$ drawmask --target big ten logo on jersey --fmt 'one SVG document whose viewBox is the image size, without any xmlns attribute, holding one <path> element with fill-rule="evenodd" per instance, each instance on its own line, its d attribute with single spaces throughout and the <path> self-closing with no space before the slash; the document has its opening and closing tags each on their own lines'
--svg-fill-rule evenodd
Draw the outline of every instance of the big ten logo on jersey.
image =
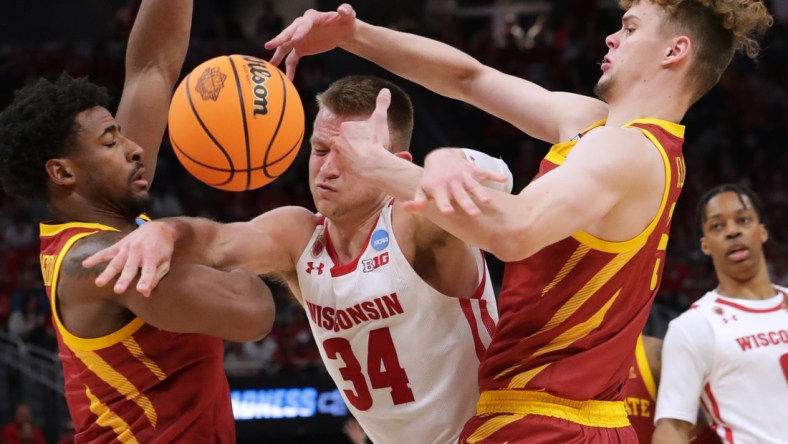
<svg viewBox="0 0 788 444">
<path fill-rule="evenodd" d="M 370 272 L 389 263 L 389 255 L 387 251 L 381 254 L 370 259 L 366 259 L 362 260 L 362 271 L 365 273 Z"/>
</svg>

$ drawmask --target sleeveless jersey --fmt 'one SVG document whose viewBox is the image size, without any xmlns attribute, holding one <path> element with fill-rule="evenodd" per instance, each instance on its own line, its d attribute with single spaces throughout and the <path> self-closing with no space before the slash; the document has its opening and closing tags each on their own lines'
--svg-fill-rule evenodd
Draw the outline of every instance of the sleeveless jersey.
<svg viewBox="0 0 788 444">
<path fill-rule="evenodd" d="M 311 327 L 326 368 L 342 393 L 347 405 L 374 443 L 455 443 L 464 423 L 472 416 L 479 395 L 476 372 L 497 321 L 496 303 L 484 260 L 479 249 L 477 263 L 481 282 L 471 299 L 459 299 L 443 295 L 424 282 L 412 268 L 401 250 L 393 233 L 391 214 L 393 206 L 388 204 L 381 212 L 363 251 L 357 259 L 347 264 L 339 264 L 324 219 L 318 225 L 297 264 L 298 281 Z"/>
<path fill-rule="evenodd" d="M 652 221 L 640 234 L 628 241 L 612 242 L 599 239 L 585 232 L 579 232 L 547 247 L 526 259 L 506 264 L 499 301 L 501 318 L 486 357 L 480 367 L 480 384 L 483 391 L 518 390 L 566 400 L 587 401 L 618 401 L 622 399 L 621 388 L 628 377 L 637 339 L 644 325 L 661 278 L 672 212 L 684 181 L 684 165 L 682 150 L 684 126 L 656 119 L 639 119 L 624 126 L 639 129 L 651 141 L 662 157 L 665 176 L 665 184 L 659 209 Z M 553 146 L 542 162 L 535 180 L 563 163 L 567 155 L 584 133 L 570 141 Z M 625 421 L 626 416 L 622 405 L 619 416 Z"/>
<path fill-rule="evenodd" d="M 780 295 L 761 301 L 756 301 L 725 297 L 714 291 L 710 291 L 695 303 L 692 308 L 671 322 L 668 335 L 680 331 L 685 337 L 699 331 L 713 332 L 701 351 L 689 344 L 682 345 L 683 350 L 695 350 L 702 355 L 708 369 L 697 375 L 701 397 L 700 403 L 710 423 L 724 442 L 740 444 L 757 443 L 785 443 L 788 438 L 788 423 L 784 409 L 788 404 L 788 288 L 776 287 Z M 689 392 L 686 372 L 682 372 L 683 379 L 660 390 L 660 396 L 672 400 L 684 397 L 683 392 Z M 671 402 L 658 407 L 657 417 L 676 417 L 671 413 L 675 404 Z M 666 339 L 665 353 L 671 353 Z M 690 368 L 701 368 L 697 365 Z"/>
<path fill-rule="evenodd" d="M 58 311 L 57 288 L 63 258 L 76 241 L 102 230 L 116 230 L 110 227 L 93 223 L 70 223 L 60 225 L 40 224 L 42 273 L 56 331 L 65 382 L 65 396 L 76 431 L 75 443 L 162 443 L 181 442 L 204 443 L 235 443 L 235 430 L 228 385 L 223 366 L 223 343 L 221 339 L 204 335 L 170 333 L 149 325 L 137 317 L 115 332 L 99 338 L 80 338 L 70 333 L 61 322 Z"/>
<path fill-rule="evenodd" d="M 656 393 L 656 384 L 649 365 L 642 337 L 638 336 L 635 357 L 630 368 L 629 377 L 623 388 L 623 394 L 625 406 L 630 423 L 637 433 L 638 439 L 641 444 L 651 444 L 652 436 L 655 429 L 654 420 Z"/>
</svg>

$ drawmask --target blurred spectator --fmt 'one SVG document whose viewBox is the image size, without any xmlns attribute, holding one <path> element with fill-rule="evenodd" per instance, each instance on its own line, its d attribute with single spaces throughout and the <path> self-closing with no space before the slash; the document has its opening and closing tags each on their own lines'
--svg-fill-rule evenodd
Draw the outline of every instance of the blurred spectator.
<svg viewBox="0 0 788 444">
<path fill-rule="evenodd" d="M 35 426 L 32 421 L 30 409 L 26 404 L 20 404 L 16 406 L 15 412 L 14 421 L 4 427 L 2 435 L 4 444 L 46 444 L 42 430 Z"/>
</svg>

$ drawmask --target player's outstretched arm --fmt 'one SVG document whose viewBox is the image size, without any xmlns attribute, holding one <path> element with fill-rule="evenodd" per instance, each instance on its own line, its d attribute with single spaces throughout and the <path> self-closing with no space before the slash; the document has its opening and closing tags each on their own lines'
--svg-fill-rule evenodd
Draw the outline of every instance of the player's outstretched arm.
<svg viewBox="0 0 788 444">
<path fill-rule="evenodd" d="M 126 292 L 139 273 L 136 290 L 148 297 L 162 277 L 168 273 L 173 262 L 186 262 L 205 265 L 222 270 L 243 269 L 259 274 L 285 273 L 293 270 L 301 247 L 305 245 L 316 224 L 316 215 L 300 207 L 283 207 L 268 212 L 248 222 L 221 224 L 207 219 L 180 217 L 148 222 L 117 242 L 93 253 L 83 261 L 83 267 L 90 268 L 108 261 L 105 269 L 96 277 L 95 285 L 103 287 L 117 277 L 113 289 L 118 294 Z"/>
<path fill-rule="evenodd" d="M 608 236 L 603 237 L 612 241 L 623 241 L 634 237 L 645 228 L 656 213 L 664 180 L 660 155 L 645 140 L 639 132 L 615 128 L 601 127 L 587 134 L 582 144 L 576 146 L 561 166 L 552 170 L 531 183 L 520 194 L 515 196 L 493 190 L 488 190 L 489 202 L 474 201 L 481 212 L 455 211 L 456 192 L 442 180 L 434 184 L 433 177 L 447 174 L 447 163 L 457 156 L 456 150 L 437 150 L 428 156 L 420 187 L 421 202 L 409 205 L 411 209 L 421 209 L 428 218 L 455 236 L 494 254 L 504 261 L 516 261 L 531 256 L 543 248 L 581 231 L 591 230 L 604 220 Z M 609 215 L 616 209 L 615 217 Z"/>
<path fill-rule="evenodd" d="M 690 442 L 691 432 L 693 428 L 693 424 L 677 419 L 663 418 L 658 421 L 652 438 L 652 443 L 657 444 L 687 444 Z"/>
<path fill-rule="evenodd" d="M 182 263 L 173 264 L 169 272 L 152 292 L 151 297 L 145 297 L 133 288 L 116 295 L 110 288 L 97 287 L 94 283 L 99 268 L 84 269 L 81 264 L 83 259 L 119 240 L 121 234 L 116 232 L 96 233 L 77 243 L 64 259 L 58 291 L 67 292 L 71 300 L 110 300 L 124 306 L 151 325 L 172 332 L 209 334 L 233 341 L 246 341 L 258 339 L 270 333 L 275 315 L 274 303 L 270 290 L 256 274 L 241 270 L 221 271 L 207 266 Z"/>
<path fill-rule="evenodd" d="M 588 126 L 607 117 L 607 104 L 593 98 L 569 93 L 551 92 L 529 81 L 502 73 L 482 64 L 472 57 L 444 43 L 412 34 L 400 32 L 368 24 L 356 18 L 355 13 L 350 5 L 344 4 L 334 12 L 321 12 L 310 10 L 296 20 L 279 35 L 266 44 L 267 49 L 276 49 L 272 62 L 277 65 L 285 56 L 288 75 L 292 76 L 300 57 L 320 53 L 338 47 L 371 61 L 400 76 L 406 78 L 442 95 L 464 101 L 513 124 L 531 136 L 552 143 L 567 140 Z"/>
<path fill-rule="evenodd" d="M 124 135 L 140 145 L 144 150 L 145 179 L 151 182 L 154 176 L 157 158 L 167 120 L 167 113 L 173 89 L 179 77 L 188 47 L 191 27 L 193 0 L 143 0 L 130 35 L 126 53 L 124 86 L 116 116 L 118 122 Z"/>
</svg>

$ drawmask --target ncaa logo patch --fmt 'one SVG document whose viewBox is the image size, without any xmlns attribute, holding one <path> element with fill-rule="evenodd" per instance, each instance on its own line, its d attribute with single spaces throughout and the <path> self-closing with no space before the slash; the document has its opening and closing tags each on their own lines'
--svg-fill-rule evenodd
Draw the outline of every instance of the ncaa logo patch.
<svg viewBox="0 0 788 444">
<path fill-rule="evenodd" d="M 374 250 L 380 251 L 388 247 L 389 241 L 389 236 L 386 230 L 379 229 L 375 231 L 372 235 L 370 242 Z"/>
</svg>

